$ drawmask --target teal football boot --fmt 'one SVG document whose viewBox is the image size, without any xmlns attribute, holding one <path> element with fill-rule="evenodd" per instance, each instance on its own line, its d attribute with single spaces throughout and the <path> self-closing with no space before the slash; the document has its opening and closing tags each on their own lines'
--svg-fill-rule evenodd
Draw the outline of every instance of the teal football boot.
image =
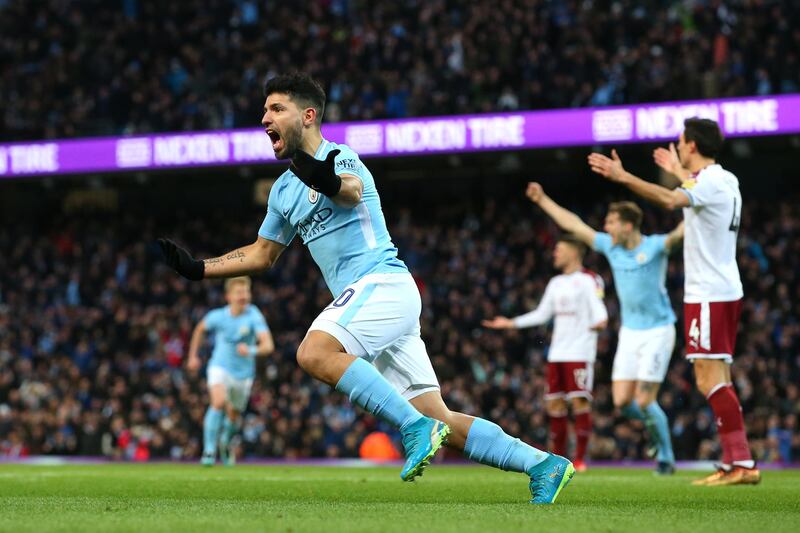
<svg viewBox="0 0 800 533">
<path fill-rule="evenodd" d="M 560 492 L 570 481 L 575 473 L 575 469 L 572 463 L 567 459 L 557 455 L 552 454 L 541 463 L 537 465 L 529 471 L 530 479 L 529 489 L 532 497 L 529 503 L 536 504 L 550 504 L 554 503 Z"/>
<path fill-rule="evenodd" d="M 234 446 L 232 440 L 228 440 L 220 439 L 219 449 L 220 459 L 223 465 L 228 466 L 234 466 L 236 462 L 236 458 Z"/>
<path fill-rule="evenodd" d="M 422 475 L 423 471 L 435 454 L 445 443 L 451 429 L 443 422 L 426 417 L 422 418 L 410 425 L 403 434 L 403 444 L 406 455 L 406 461 L 400 475 L 402 481 L 412 481 L 418 476 Z"/>
<path fill-rule="evenodd" d="M 204 466 L 213 466 L 215 463 L 215 454 L 211 453 L 207 453 L 205 451 L 202 455 L 200 463 Z"/>
</svg>

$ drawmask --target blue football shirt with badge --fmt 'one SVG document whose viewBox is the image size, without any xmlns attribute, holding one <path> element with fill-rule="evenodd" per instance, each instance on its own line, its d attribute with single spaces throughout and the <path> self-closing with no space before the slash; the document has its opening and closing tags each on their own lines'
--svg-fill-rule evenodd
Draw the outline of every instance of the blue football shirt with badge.
<svg viewBox="0 0 800 533">
<path fill-rule="evenodd" d="M 204 318 L 206 330 L 213 335 L 214 347 L 208 365 L 221 367 L 236 379 L 250 379 L 255 377 L 255 357 L 238 355 L 236 347 L 240 343 L 244 343 L 250 346 L 257 346 L 257 333 L 269 331 L 265 318 L 258 308 L 253 305 L 248 305 L 239 315 L 233 316 L 230 310 L 230 306 L 214 309 L 208 312 Z"/>
<path fill-rule="evenodd" d="M 621 309 L 622 326 L 636 330 L 649 329 L 674 323 L 676 319 L 665 285 L 668 260 L 668 253 L 665 246 L 667 235 L 643 235 L 640 244 L 631 250 L 619 244 L 614 244 L 610 234 L 597 232 L 592 248 L 606 256 L 610 264 Z"/>
<path fill-rule="evenodd" d="M 272 186 L 269 196 L 267 213 L 258 233 L 260 237 L 286 245 L 298 234 L 321 270 L 326 283 L 335 298 L 348 286 L 371 273 L 408 273 L 407 267 L 397 256 L 398 250 L 392 242 L 388 231 L 373 177 L 354 151 L 346 145 L 323 140 L 313 157 L 323 161 L 331 150 L 339 149 L 334 168 L 337 175 L 349 174 L 359 178 L 363 185 L 362 199 L 355 207 L 349 208 L 339 206 L 326 196 L 308 187 L 290 170 L 283 173 Z"/>
</svg>

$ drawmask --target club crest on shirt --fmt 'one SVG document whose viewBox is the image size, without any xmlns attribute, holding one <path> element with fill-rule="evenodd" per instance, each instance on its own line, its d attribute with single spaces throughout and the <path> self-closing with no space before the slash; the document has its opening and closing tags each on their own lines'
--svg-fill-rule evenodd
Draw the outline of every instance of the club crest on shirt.
<svg viewBox="0 0 800 533">
<path fill-rule="evenodd" d="M 309 189 L 308 195 L 308 199 L 311 204 L 314 204 L 318 201 L 319 197 L 319 192 L 313 189 Z"/>
<path fill-rule="evenodd" d="M 636 257 L 636 260 L 638 264 L 644 264 L 647 260 L 647 256 L 644 252 L 640 252 Z"/>
<path fill-rule="evenodd" d="M 239 330 L 239 335 L 241 336 L 245 336 L 249 334 L 250 332 L 250 326 L 248 325 L 243 325 L 245 326 L 241 326 Z"/>
<path fill-rule="evenodd" d="M 695 178 L 691 178 L 686 180 L 682 181 L 681 186 L 683 188 L 689 190 L 693 189 L 697 184 L 697 179 Z"/>
</svg>

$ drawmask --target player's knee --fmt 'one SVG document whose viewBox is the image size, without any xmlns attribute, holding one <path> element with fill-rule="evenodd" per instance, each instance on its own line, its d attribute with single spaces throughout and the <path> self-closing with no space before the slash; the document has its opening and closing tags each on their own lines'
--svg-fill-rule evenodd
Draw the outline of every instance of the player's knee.
<svg viewBox="0 0 800 533">
<path fill-rule="evenodd" d="M 581 397 L 571 398 L 571 403 L 573 411 L 577 413 L 578 412 L 585 412 L 591 410 L 591 401 L 587 398 Z"/>
<path fill-rule="evenodd" d="M 649 405 L 656 400 L 656 394 L 651 391 L 637 391 L 634 400 L 640 408 L 643 410 Z"/>
<path fill-rule="evenodd" d="M 613 399 L 613 403 L 615 408 L 618 409 L 622 409 L 628 405 L 629 405 L 632 399 L 633 398 L 627 397 L 619 397 Z"/>
<path fill-rule="evenodd" d="M 218 410 L 223 410 L 225 406 L 225 399 L 224 397 L 218 398 L 220 397 L 211 397 L 210 402 L 211 407 Z"/>
<path fill-rule="evenodd" d="M 698 374 L 696 377 L 696 385 L 701 394 L 708 396 L 712 389 L 718 384 L 716 380 L 707 375 Z"/>
<path fill-rule="evenodd" d="M 704 396 L 708 396 L 712 389 L 720 383 L 724 382 L 724 379 L 715 370 L 711 365 L 707 365 L 705 361 L 697 361 L 695 365 L 695 380 L 697 388 Z"/>
<path fill-rule="evenodd" d="M 548 400 L 546 403 L 546 409 L 548 416 L 555 417 L 567 416 L 567 405 L 564 399 L 560 399 Z"/>
<path fill-rule="evenodd" d="M 643 411 L 654 401 L 652 397 L 646 396 L 636 396 L 635 401 L 639 408 Z"/>
<path fill-rule="evenodd" d="M 318 350 L 311 344 L 304 341 L 298 348 L 296 355 L 296 359 L 300 367 L 305 371 L 313 374 L 315 370 L 317 370 L 322 363 L 321 352 Z"/>
</svg>

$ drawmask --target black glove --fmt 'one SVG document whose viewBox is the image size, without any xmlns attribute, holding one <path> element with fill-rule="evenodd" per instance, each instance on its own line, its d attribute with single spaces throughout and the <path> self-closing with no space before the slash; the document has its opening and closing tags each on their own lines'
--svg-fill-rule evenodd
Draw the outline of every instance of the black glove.
<svg viewBox="0 0 800 533">
<path fill-rule="evenodd" d="M 297 150 L 291 161 L 290 169 L 301 181 L 309 187 L 329 197 L 335 196 L 340 191 L 342 180 L 335 172 L 334 168 L 335 162 L 335 158 L 341 151 L 337 149 L 333 149 L 327 156 L 325 160 L 318 160 L 303 150 Z"/>
<path fill-rule="evenodd" d="M 166 264 L 176 271 L 179 274 L 187 279 L 196 281 L 204 279 L 205 263 L 201 260 L 194 259 L 187 250 L 179 246 L 170 239 L 159 238 L 157 241 L 162 251 Z"/>
</svg>

